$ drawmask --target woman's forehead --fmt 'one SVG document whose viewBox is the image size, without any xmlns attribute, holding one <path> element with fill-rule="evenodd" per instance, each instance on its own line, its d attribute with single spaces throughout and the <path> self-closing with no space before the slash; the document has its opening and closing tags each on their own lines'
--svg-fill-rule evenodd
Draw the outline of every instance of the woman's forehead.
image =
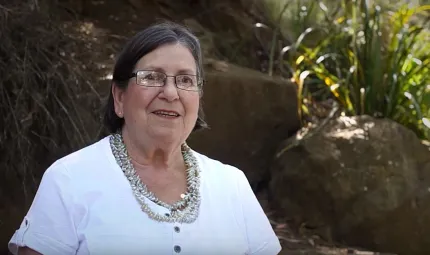
<svg viewBox="0 0 430 255">
<path fill-rule="evenodd" d="M 170 68 L 167 68 L 163 66 L 159 66 L 151 64 L 147 65 L 141 66 L 137 66 L 137 68 L 135 69 L 146 70 L 161 72 L 165 73 Z M 194 73 L 196 70 L 196 68 L 195 68 L 179 67 L 175 69 L 176 74 L 177 73 L 181 73 L 185 74 Z"/>
<path fill-rule="evenodd" d="M 182 71 L 191 71 L 195 72 L 196 68 L 196 62 L 190 50 L 186 47 L 180 44 L 174 44 L 172 45 L 165 45 L 161 46 L 150 52 L 141 58 L 136 65 L 136 67 L 141 68 L 153 68 L 150 70 L 156 70 L 165 71 L 169 70 Z"/>
</svg>

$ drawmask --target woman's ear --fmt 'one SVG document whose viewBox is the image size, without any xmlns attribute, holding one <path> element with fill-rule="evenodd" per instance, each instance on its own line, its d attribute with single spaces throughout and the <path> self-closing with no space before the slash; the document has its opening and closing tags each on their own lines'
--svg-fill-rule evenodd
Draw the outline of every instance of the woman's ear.
<svg viewBox="0 0 430 255">
<path fill-rule="evenodd" d="M 111 92 L 113 97 L 114 103 L 114 107 L 116 115 L 120 118 L 123 118 L 124 114 L 123 109 L 123 101 L 124 89 L 119 87 L 115 82 L 113 82 L 111 88 Z"/>
</svg>

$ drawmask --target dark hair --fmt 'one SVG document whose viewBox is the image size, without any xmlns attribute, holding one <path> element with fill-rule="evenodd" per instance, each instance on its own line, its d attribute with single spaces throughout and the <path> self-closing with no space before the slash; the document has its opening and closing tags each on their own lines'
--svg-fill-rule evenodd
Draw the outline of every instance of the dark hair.
<svg viewBox="0 0 430 255">
<path fill-rule="evenodd" d="M 116 84 L 120 88 L 125 90 L 128 85 L 128 81 L 137 62 L 144 56 L 150 52 L 163 45 L 170 44 L 179 43 L 188 48 L 194 57 L 197 67 L 197 75 L 204 77 L 201 50 L 198 38 L 191 33 L 187 28 L 178 24 L 170 22 L 162 22 L 164 23 L 155 24 L 139 32 L 128 41 L 120 53 L 115 64 L 113 72 L 112 85 Z M 104 123 L 109 132 L 114 133 L 120 130 L 124 124 L 124 119 L 117 116 L 114 107 L 114 99 L 111 91 L 105 108 L 104 119 Z M 200 100 L 197 120 L 193 129 L 195 131 L 209 127 L 204 119 L 204 113 L 202 107 L 202 100 Z"/>
</svg>

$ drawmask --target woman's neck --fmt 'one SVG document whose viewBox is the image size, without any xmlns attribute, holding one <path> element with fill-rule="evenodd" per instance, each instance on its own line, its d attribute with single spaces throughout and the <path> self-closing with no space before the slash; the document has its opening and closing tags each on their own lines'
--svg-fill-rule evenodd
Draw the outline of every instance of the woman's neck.
<svg viewBox="0 0 430 255">
<path fill-rule="evenodd" d="M 181 150 L 181 143 L 157 143 L 153 142 L 149 139 L 146 139 L 145 142 L 141 141 L 137 138 L 133 137 L 125 128 L 122 133 L 124 142 L 129 156 L 131 159 L 133 164 L 140 169 L 144 169 L 149 168 L 156 170 L 165 170 L 169 171 L 175 169 L 184 165 L 184 161 Z"/>
</svg>

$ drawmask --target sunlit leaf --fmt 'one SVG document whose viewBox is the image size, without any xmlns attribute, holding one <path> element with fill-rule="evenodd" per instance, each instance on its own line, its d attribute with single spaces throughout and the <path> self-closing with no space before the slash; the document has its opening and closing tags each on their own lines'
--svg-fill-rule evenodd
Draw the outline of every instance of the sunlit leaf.
<svg viewBox="0 0 430 255">
<path fill-rule="evenodd" d="M 347 19 L 344 17 L 340 17 L 336 19 L 335 22 L 339 24 L 345 21 Z"/>
<path fill-rule="evenodd" d="M 306 56 L 302 55 L 298 57 L 296 61 L 296 65 L 300 65 L 305 58 L 305 57 Z"/>
<path fill-rule="evenodd" d="M 422 121 L 424 125 L 428 128 L 430 128 L 430 119 L 426 118 L 422 118 Z"/>
<path fill-rule="evenodd" d="M 340 96 L 338 92 L 337 91 L 338 87 L 339 89 L 339 84 L 334 84 L 330 86 L 328 87 L 330 87 L 330 91 L 334 94 L 335 97 L 339 98 Z"/>
<path fill-rule="evenodd" d="M 295 44 L 296 46 L 296 47 L 300 45 L 301 45 L 302 42 L 306 36 L 314 30 L 313 28 L 307 28 L 298 38 Z"/>
<path fill-rule="evenodd" d="M 302 72 L 299 77 L 300 83 L 303 83 L 305 79 L 309 76 L 311 72 L 307 70 L 307 71 Z"/>
<path fill-rule="evenodd" d="M 324 80 L 326 85 L 330 86 L 334 84 L 334 82 L 331 78 L 330 80 L 330 77 L 325 77 Z M 337 83 L 337 88 L 339 86 Z"/>
<path fill-rule="evenodd" d="M 319 3 L 319 7 L 320 7 L 322 11 L 327 12 L 328 12 L 328 8 L 321 0 Z"/>
<path fill-rule="evenodd" d="M 257 28 L 263 28 L 270 29 L 268 26 L 262 23 L 258 23 L 260 22 L 256 23 L 253 25 Z"/>
<path fill-rule="evenodd" d="M 308 107 L 304 104 L 302 106 L 302 113 L 308 115 L 310 114 Z"/>
</svg>

